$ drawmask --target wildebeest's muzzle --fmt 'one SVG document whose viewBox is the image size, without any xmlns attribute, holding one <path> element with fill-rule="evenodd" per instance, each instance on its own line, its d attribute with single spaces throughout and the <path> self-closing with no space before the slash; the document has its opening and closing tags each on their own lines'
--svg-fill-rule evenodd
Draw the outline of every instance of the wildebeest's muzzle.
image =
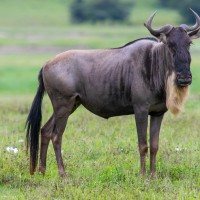
<svg viewBox="0 0 200 200">
<path fill-rule="evenodd" d="M 190 85 L 192 82 L 192 75 L 190 71 L 186 71 L 188 72 L 181 72 L 183 73 L 177 72 L 176 75 L 176 79 L 177 85 L 182 87 Z"/>
</svg>

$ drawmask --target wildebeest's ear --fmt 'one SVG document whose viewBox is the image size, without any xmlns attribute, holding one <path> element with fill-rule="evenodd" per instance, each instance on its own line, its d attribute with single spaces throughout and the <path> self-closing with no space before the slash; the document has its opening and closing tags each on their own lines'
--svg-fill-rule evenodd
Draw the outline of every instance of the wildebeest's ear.
<svg viewBox="0 0 200 200">
<path fill-rule="evenodd" d="M 167 40 L 166 39 L 166 35 L 163 33 L 162 32 L 158 38 L 159 40 L 165 44 L 166 44 Z"/>
<path fill-rule="evenodd" d="M 191 39 L 196 39 L 200 37 L 200 28 L 196 29 L 198 30 L 193 31 L 188 34 L 189 35 Z"/>
</svg>

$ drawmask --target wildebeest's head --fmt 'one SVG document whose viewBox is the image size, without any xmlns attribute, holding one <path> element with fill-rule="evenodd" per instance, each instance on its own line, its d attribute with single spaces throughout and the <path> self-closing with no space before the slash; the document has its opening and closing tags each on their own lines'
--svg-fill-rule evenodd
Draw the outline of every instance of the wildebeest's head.
<svg viewBox="0 0 200 200">
<path fill-rule="evenodd" d="M 196 19 L 196 24 L 192 26 L 190 26 L 183 24 L 178 27 L 172 27 L 174 26 L 168 24 L 158 29 L 153 29 L 151 26 L 152 21 L 156 13 L 155 11 L 150 17 L 145 25 L 150 32 L 151 34 L 160 39 L 163 43 L 167 45 L 170 51 L 173 58 L 173 62 L 172 64 L 174 69 L 176 73 L 176 82 L 178 86 L 186 86 L 191 84 L 192 80 L 192 76 L 190 70 L 190 65 L 191 59 L 189 49 L 192 39 L 196 39 L 196 38 L 200 37 L 200 18 L 196 12 L 194 12 L 191 8 L 191 10 L 194 15 Z"/>
</svg>

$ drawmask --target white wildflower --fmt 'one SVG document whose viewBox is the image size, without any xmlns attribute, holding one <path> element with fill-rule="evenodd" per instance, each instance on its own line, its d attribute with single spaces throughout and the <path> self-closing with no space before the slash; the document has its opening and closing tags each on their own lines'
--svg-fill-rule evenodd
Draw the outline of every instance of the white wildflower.
<svg viewBox="0 0 200 200">
<path fill-rule="evenodd" d="M 11 147 L 6 147 L 6 149 L 9 153 L 11 151 Z"/>
<path fill-rule="evenodd" d="M 18 149 L 17 148 L 13 148 L 13 152 L 16 154 L 18 151 Z"/>
<path fill-rule="evenodd" d="M 178 152 L 182 151 L 182 149 L 177 147 L 176 149 L 175 147 L 175 151 Z"/>
<path fill-rule="evenodd" d="M 14 147 L 15 148 L 11 147 L 6 147 L 6 150 L 9 152 L 14 152 L 15 154 L 18 153 L 18 149 Z"/>
</svg>

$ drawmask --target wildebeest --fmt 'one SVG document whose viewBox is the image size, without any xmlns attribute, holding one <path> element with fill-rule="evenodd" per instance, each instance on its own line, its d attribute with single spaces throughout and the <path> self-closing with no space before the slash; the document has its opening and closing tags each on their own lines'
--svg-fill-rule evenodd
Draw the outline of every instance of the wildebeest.
<svg viewBox="0 0 200 200">
<path fill-rule="evenodd" d="M 51 101 L 53 108 L 53 114 L 41 130 L 40 158 L 39 159 L 39 171 L 44 174 L 46 170 L 46 158 L 49 141 L 52 141 L 57 161 L 59 174 L 65 177 L 65 170 L 62 159 L 61 150 L 62 137 L 68 118 L 76 109 L 81 104 L 91 112 L 106 119 L 116 116 L 134 114 L 136 123 L 140 156 L 141 171 L 141 175 L 145 175 L 146 171 L 146 155 L 148 151 L 147 138 L 148 115 L 150 115 L 150 171 L 152 178 L 156 177 L 156 156 L 158 149 L 159 135 L 161 123 L 165 112 L 168 110 L 175 114 L 180 112 L 188 92 L 188 87 L 192 81 L 192 76 L 190 70 L 190 65 L 191 59 L 189 49 L 192 39 L 200 37 L 200 18 L 197 13 L 191 10 L 196 20 L 196 24 L 192 26 L 184 25 L 177 27 L 170 25 L 166 25 L 158 29 L 153 29 L 151 25 L 155 13 L 150 16 L 145 26 L 154 37 L 142 38 L 129 43 L 119 48 L 95 50 L 69 50 L 58 55 L 43 66 L 39 74 L 39 86 L 27 119 L 27 144 L 30 145 L 30 173 L 33 174 L 37 165 L 39 145 L 39 136 L 42 117 L 41 110 L 41 106 L 44 93 L 46 91 Z"/>
</svg>

